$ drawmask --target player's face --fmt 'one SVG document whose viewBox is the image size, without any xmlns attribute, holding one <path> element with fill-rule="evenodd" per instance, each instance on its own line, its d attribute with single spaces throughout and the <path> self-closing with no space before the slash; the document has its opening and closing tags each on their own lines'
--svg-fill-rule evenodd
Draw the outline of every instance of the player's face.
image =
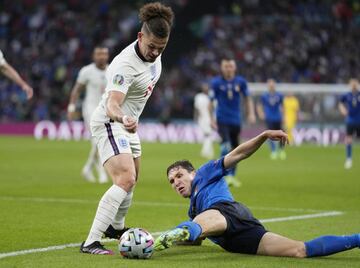
<svg viewBox="0 0 360 268">
<path fill-rule="evenodd" d="M 166 46 L 168 41 L 168 37 L 164 38 L 159 38 L 150 33 L 150 34 L 143 32 L 139 32 L 138 35 L 138 39 L 140 51 L 142 55 L 146 60 L 150 62 L 154 62 L 159 55 L 163 52 Z"/>
<path fill-rule="evenodd" d="M 169 171 L 168 178 L 171 185 L 174 190 L 180 195 L 186 198 L 186 197 L 190 197 L 191 193 L 191 184 L 193 180 L 195 175 L 195 171 L 190 172 L 190 173 L 185 169 L 181 167 L 175 167 Z"/>
<path fill-rule="evenodd" d="M 222 60 L 221 63 L 221 71 L 223 76 L 227 79 L 231 79 L 235 76 L 236 70 L 236 64 L 234 60 Z"/>
<path fill-rule="evenodd" d="M 349 83 L 350 85 L 351 90 L 353 91 L 357 91 L 359 87 L 359 83 L 357 79 L 351 79 Z"/>
<path fill-rule="evenodd" d="M 275 90 L 275 81 L 273 79 L 269 79 L 267 83 L 268 84 L 268 88 L 270 92 L 274 92 Z"/>
<path fill-rule="evenodd" d="M 109 57 L 109 52 L 108 48 L 95 48 L 94 52 L 93 53 L 93 59 L 96 65 L 100 67 L 105 67 L 107 65 Z"/>
</svg>

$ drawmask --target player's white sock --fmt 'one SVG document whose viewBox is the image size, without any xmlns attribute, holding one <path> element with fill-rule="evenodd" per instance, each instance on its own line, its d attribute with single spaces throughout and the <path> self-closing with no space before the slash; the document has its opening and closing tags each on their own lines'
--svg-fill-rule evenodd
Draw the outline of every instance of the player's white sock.
<svg viewBox="0 0 360 268">
<path fill-rule="evenodd" d="M 132 191 L 128 193 L 126 197 L 121 204 L 113 221 L 111 225 L 117 230 L 122 230 L 125 226 L 125 217 L 131 204 L 133 195 L 133 193 Z"/>
<path fill-rule="evenodd" d="M 127 192 L 120 187 L 116 185 L 112 185 L 103 196 L 100 201 L 98 207 L 90 232 L 85 242 L 84 246 L 87 246 L 92 243 L 96 241 L 100 241 L 103 234 L 114 219 L 118 209 L 127 195 Z"/>
</svg>

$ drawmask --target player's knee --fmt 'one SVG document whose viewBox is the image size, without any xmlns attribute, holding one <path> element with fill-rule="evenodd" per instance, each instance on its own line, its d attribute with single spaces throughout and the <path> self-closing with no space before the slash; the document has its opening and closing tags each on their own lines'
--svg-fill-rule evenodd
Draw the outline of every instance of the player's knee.
<svg viewBox="0 0 360 268">
<path fill-rule="evenodd" d="M 306 258 L 306 251 L 305 244 L 303 243 L 298 243 L 300 244 L 295 247 L 294 246 L 293 253 L 293 257 L 300 258 Z"/>
<path fill-rule="evenodd" d="M 126 169 L 119 170 L 113 173 L 112 175 L 114 184 L 128 191 L 130 191 L 130 189 L 132 189 L 136 182 L 136 176 L 135 171 L 125 168 Z"/>
</svg>

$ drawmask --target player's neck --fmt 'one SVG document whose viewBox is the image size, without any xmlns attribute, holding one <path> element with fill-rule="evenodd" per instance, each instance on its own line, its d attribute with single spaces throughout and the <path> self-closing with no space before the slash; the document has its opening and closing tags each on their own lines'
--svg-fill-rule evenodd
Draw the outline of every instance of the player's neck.
<svg viewBox="0 0 360 268">
<path fill-rule="evenodd" d="M 137 41 L 135 45 L 135 51 L 138 56 L 141 60 L 145 62 L 150 62 L 148 61 L 147 61 L 145 57 L 142 55 L 138 41 Z"/>
<path fill-rule="evenodd" d="M 96 68 L 100 70 L 105 70 L 106 69 L 106 65 L 98 64 L 95 63 Z"/>
<path fill-rule="evenodd" d="M 231 81 L 236 77 L 234 76 L 226 76 L 222 75 L 223 79 L 227 81 Z"/>
</svg>

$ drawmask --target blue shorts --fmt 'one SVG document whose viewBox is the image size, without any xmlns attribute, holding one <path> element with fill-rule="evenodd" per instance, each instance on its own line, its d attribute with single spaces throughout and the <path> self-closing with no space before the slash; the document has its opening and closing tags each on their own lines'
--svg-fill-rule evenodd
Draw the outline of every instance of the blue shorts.
<svg viewBox="0 0 360 268">
<path fill-rule="evenodd" d="M 241 133 L 241 126 L 240 126 L 225 124 L 218 122 L 218 131 L 219 135 L 221 138 L 221 143 L 229 142 L 231 146 L 231 150 L 232 149 L 236 148 L 239 144 L 239 137 Z"/>
<path fill-rule="evenodd" d="M 350 136 L 354 135 L 355 132 L 356 136 L 360 138 L 360 124 L 347 124 L 346 127 L 346 133 L 349 137 Z"/>
<path fill-rule="evenodd" d="M 219 211 L 225 218 L 227 222 L 227 229 L 222 235 L 218 236 L 208 237 L 210 240 L 219 245 L 226 250 L 230 252 L 250 254 L 256 254 L 261 239 L 266 232 L 267 232 L 263 225 L 255 218 L 247 207 L 240 203 L 234 201 L 232 202 L 224 201 L 226 202 L 220 202 L 213 205 L 207 210 L 214 209 Z"/>
<path fill-rule="evenodd" d="M 280 121 L 268 121 L 267 123 L 266 121 L 267 128 L 270 130 L 281 130 L 282 128 L 282 122 Z"/>
</svg>

